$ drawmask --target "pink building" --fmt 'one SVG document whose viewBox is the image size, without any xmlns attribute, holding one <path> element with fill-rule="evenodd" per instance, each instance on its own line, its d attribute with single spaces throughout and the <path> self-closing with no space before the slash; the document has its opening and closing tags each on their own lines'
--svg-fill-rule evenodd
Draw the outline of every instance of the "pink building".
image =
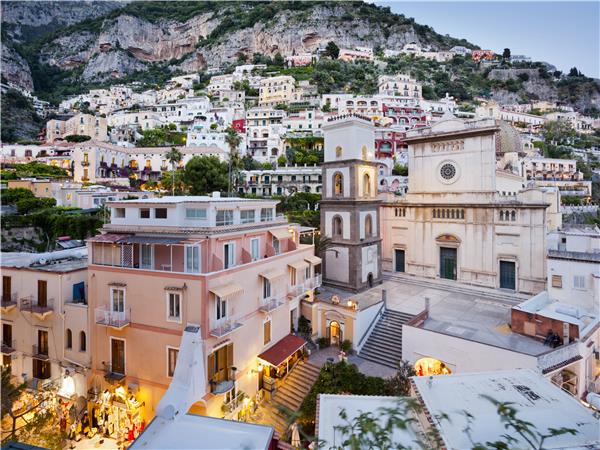
<svg viewBox="0 0 600 450">
<path fill-rule="evenodd" d="M 186 326 L 200 327 L 201 342 L 198 346 L 204 366 L 202 370 L 206 395 L 195 400 L 193 411 L 217 417 L 236 418 L 243 406 L 242 398 L 252 399 L 259 389 L 268 389 L 271 382 L 284 374 L 302 354 L 303 340 L 288 337 L 297 325 L 300 299 L 313 296 L 313 289 L 321 284 L 320 259 L 314 256 L 314 246 L 299 244 L 299 227 L 275 213 L 277 201 L 220 197 L 216 193 L 211 197 L 169 197 L 109 202 L 111 221 L 103 227 L 101 234 L 89 240 L 89 280 L 90 318 L 93 346 L 91 388 L 96 392 L 125 390 L 132 406 L 139 408 L 138 416 L 147 421 L 155 415 L 157 404 L 171 382 Z M 280 356 L 284 349 L 287 353 L 283 364 L 276 366 L 256 357 L 271 349 Z M 288 343 L 299 342 L 294 348 Z"/>
</svg>

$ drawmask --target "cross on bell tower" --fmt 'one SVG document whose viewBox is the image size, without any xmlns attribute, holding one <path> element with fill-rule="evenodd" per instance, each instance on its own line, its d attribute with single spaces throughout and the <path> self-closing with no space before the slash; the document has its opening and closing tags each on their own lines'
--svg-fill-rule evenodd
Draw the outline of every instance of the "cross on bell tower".
<svg viewBox="0 0 600 450">
<path fill-rule="evenodd" d="M 323 284 L 357 292 L 381 282 L 381 241 L 379 227 L 379 201 L 377 197 L 377 165 L 373 160 L 374 130 L 369 118 L 354 114 L 330 118 L 323 126 L 325 145 L 325 154 L 322 168 L 323 196 L 320 206 L 321 212 L 321 232 L 323 236 L 331 239 L 331 244 L 323 256 Z"/>
</svg>

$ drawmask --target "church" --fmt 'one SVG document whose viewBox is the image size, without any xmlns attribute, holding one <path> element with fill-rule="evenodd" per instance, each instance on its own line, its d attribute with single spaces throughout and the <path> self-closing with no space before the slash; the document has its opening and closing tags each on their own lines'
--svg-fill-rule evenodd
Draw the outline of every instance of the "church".
<svg viewBox="0 0 600 450">
<path fill-rule="evenodd" d="M 473 285 L 533 294 L 544 290 L 546 277 L 545 261 L 546 249 L 546 209 L 549 205 L 546 194 L 541 190 L 527 187 L 509 195 L 504 195 L 499 187 L 500 174 L 497 170 L 496 155 L 516 150 L 504 147 L 512 141 L 504 139 L 499 122 L 492 119 L 465 121 L 452 117 L 446 117 L 429 127 L 407 132 L 409 177 L 407 194 L 402 197 L 387 196 L 380 209 L 380 223 L 383 247 L 382 261 L 383 269 L 422 277 L 447 279 Z"/>
<path fill-rule="evenodd" d="M 321 233 L 332 242 L 323 256 L 323 281 L 325 285 L 353 292 L 365 290 L 382 280 L 382 271 L 401 272 L 423 278 L 455 280 L 460 283 L 532 294 L 542 291 L 545 285 L 546 221 L 547 196 L 542 190 L 526 187 L 515 193 L 502 193 L 500 176 L 497 172 L 497 155 L 516 150 L 505 146 L 515 143 L 502 138 L 500 123 L 492 119 L 465 121 L 449 116 L 429 127 L 407 131 L 409 177 L 407 194 L 400 196 L 388 193 L 378 194 L 377 165 L 374 159 L 374 128 L 369 118 L 356 115 L 331 117 L 323 127 L 325 138 L 325 151 L 323 167 L 323 198 L 321 204 Z"/>
</svg>

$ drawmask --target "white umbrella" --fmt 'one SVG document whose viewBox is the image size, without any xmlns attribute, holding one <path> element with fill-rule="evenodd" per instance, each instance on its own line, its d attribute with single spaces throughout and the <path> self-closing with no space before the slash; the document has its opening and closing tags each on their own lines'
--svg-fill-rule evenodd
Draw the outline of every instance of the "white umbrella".
<svg viewBox="0 0 600 450">
<path fill-rule="evenodd" d="M 299 432 L 298 427 L 296 423 L 293 423 L 291 427 L 292 429 L 291 443 L 292 447 L 296 448 L 300 448 L 301 444 Z"/>
</svg>

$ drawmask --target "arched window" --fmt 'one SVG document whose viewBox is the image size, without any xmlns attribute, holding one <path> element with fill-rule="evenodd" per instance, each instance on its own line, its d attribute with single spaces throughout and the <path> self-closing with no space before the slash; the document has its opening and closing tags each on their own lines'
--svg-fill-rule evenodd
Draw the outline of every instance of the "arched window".
<svg viewBox="0 0 600 450">
<path fill-rule="evenodd" d="M 337 172 L 334 176 L 334 194 L 337 195 L 343 195 L 343 177 L 341 173 Z"/>
<path fill-rule="evenodd" d="M 72 347 L 72 333 L 71 329 L 67 329 L 66 332 L 66 347 L 67 349 L 71 349 Z"/>
<path fill-rule="evenodd" d="M 511 221 L 516 221 L 516 213 L 517 212 L 513 211 L 511 213 Z"/>
<path fill-rule="evenodd" d="M 85 353 L 87 345 L 86 342 L 86 335 L 84 331 L 81 331 L 80 334 L 80 351 Z"/>
<path fill-rule="evenodd" d="M 336 216 L 333 218 L 332 231 L 333 236 L 340 237 L 343 235 L 343 224 L 342 219 L 340 216 Z"/>
<path fill-rule="evenodd" d="M 337 146 L 335 150 L 336 154 L 336 158 L 341 158 L 342 156 L 342 148 L 341 146 Z"/>
<path fill-rule="evenodd" d="M 504 211 L 501 210 L 499 213 L 499 220 L 502 221 L 504 220 Z"/>
<path fill-rule="evenodd" d="M 373 233 L 372 226 L 372 219 L 370 214 L 368 214 L 365 219 L 365 237 L 371 237 Z"/>
<path fill-rule="evenodd" d="M 371 194 L 371 188 L 370 175 L 366 172 L 363 176 L 363 195 L 366 196 L 370 196 Z"/>
</svg>

